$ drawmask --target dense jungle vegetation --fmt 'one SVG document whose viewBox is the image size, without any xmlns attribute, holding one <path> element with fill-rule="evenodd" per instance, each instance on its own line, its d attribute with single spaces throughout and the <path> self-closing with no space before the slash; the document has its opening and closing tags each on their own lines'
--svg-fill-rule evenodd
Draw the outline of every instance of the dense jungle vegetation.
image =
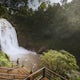
<svg viewBox="0 0 80 80">
<path fill-rule="evenodd" d="M 11 22 L 16 29 L 18 34 L 18 38 L 20 45 L 24 46 L 25 48 L 37 51 L 39 54 L 41 49 L 42 51 L 49 49 L 61 50 L 63 49 L 71 53 L 76 56 L 76 57 L 79 63 L 80 61 L 80 43 L 80 11 L 80 0 L 74 0 L 70 3 L 66 3 L 67 0 L 62 0 L 62 5 L 58 4 L 60 3 L 55 3 L 52 5 L 51 6 L 49 2 L 42 2 L 40 6 L 39 6 L 37 10 L 33 10 L 33 9 L 28 7 L 28 0 L 12 0 L 9 2 L 5 0 L 1 1 L 3 2 L 0 2 L 0 16 L 1 18 L 5 18 Z M 19 6 L 20 3 L 25 5 L 23 5 Z M 34 0 L 30 0 L 32 1 Z"/>
</svg>

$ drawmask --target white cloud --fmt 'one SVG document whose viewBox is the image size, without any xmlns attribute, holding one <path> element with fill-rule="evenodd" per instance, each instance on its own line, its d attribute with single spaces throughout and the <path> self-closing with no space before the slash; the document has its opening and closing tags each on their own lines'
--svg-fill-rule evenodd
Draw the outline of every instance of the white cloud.
<svg viewBox="0 0 80 80">
<path fill-rule="evenodd" d="M 61 1 L 59 0 L 50 0 L 52 4 L 53 3 L 57 3 Z M 68 2 L 71 2 L 73 0 L 68 0 Z"/>
<path fill-rule="evenodd" d="M 39 0 L 33 0 L 33 3 L 30 2 L 30 0 L 28 0 L 28 4 L 29 8 L 32 8 L 34 10 L 38 8 L 40 4 L 38 1 Z M 52 3 L 59 3 L 61 1 L 59 0 L 50 0 L 52 5 Z M 73 0 L 68 0 L 68 2 L 71 2 Z M 44 0 L 47 1 L 49 0 Z"/>
</svg>

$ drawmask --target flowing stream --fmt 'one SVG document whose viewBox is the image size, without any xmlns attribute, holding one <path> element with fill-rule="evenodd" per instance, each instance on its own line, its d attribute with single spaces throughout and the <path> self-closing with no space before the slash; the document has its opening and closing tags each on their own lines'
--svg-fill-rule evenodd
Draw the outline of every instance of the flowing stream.
<svg viewBox="0 0 80 80">
<path fill-rule="evenodd" d="M 7 20 L 2 18 L 1 20 L 0 18 L 0 49 L 9 56 L 11 61 L 16 61 L 19 57 L 21 59 L 22 63 L 23 64 L 26 64 L 24 63 L 23 62 L 27 62 L 26 63 L 27 64 L 28 61 L 30 63 L 31 61 L 31 67 L 33 63 L 34 64 L 36 60 L 37 56 L 36 58 L 37 55 L 36 52 L 33 52 L 23 48 L 24 47 L 20 47 L 18 43 L 17 36 L 15 29 Z"/>
</svg>

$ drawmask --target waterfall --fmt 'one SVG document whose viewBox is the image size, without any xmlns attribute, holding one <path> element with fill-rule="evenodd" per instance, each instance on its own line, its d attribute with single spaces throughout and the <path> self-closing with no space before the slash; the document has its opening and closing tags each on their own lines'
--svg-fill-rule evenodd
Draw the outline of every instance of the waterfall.
<svg viewBox="0 0 80 80">
<path fill-rule="evenodd" d="M 0 46 L 1 50 L 9 56 L 10 56 L 10 59 L 13 60 L 18 58 L 22 55 L 24 54 L 35 53 L 35 52 L 30 51 L 23 48 L 19 46 L 17 38 L 17 35 L 15 29 L 7 20 L 2 18 L 1 20 L 0 18 Z"/>
</svg>

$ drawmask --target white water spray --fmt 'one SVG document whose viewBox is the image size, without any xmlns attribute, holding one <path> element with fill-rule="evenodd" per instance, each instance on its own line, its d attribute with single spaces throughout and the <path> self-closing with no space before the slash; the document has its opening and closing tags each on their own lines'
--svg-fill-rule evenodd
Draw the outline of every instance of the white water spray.
<svg viewBox="0 0 80 80">
<path fill-rule="evenodd" d="M 0 19 L 0 46 L 1 50 L 7 54 L 8 55 L 9 55 L 11 60 L 17 60 L 15 59 L 19 58 L 24 54 L 34 53 L 36 52 L 29 51 L 19 46 L 16 33 L 15 28 L 5 19 Z"/>
</svg>

